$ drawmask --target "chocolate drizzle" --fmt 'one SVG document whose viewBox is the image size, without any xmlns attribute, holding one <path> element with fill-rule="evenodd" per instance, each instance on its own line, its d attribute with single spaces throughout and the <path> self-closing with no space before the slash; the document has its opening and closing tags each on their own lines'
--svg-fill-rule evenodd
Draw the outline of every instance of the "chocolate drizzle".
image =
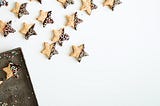
<svg viewBox="0 0 160 106">
<path fill-rule="evenodd" d="M 20 18 L 24 15 L 29 15 L 29 13 L 26 9 L 27 3 L 22 3 L 24 4 L 21 4 L 18 14 L 18 18 Z"/>
<path fill-rule="evenodd" d="M 66 9 L 68 5 L 74 4 L 74 1 L 72 0 L 66 0 L 66 3 L 63 5 L 65 9 Z"/>
<path fill-rule="evenodd" d="M 53 43 L 52 46 L 50 54 L 51 55 L 47 58 L 50 60 L 53 55 L 58 54 L 58 51 L 55 49 L 56 43 Z"/>
<path fill-rule="evenodd" d="M 25 35 L 25 39 L 28 40 L 30 36 L 34 35 L 38 35 L 37 34 L 34 29 L 35 25 L 34 23 L 29 29 L 27 33 Z"/>
<path fill-rule="evenodd" d="M 116 5 L 118 5 L 122 3 L 120 0 L 114 0 L 114 2 L 113 6 L 110 6 L 111 10 L 113 11 Z"/>
<path fill-rule="evenodd" d="M 47 14 L 47 16 L 44 21 L 43 23 L 43 27 L 44 27 L 48 24 L 53 24 L 54 22 L 52 18 L 51 17 L 52 11 L 49 11 Z"/>
<path fill-rule="evenodd" d="M 58 43 L 61 47 L 63 45 L 63 41 L 68 40 L 70 39 L 69 35 L 65 33 L 64 32 L 64 27 L 62 30 L 62 33 L 59 39 Z"/>
<path fill-rule="evenodd" d="M 88 53 L 84 51 L 84 45 L 83 43 L 83 48 L 78 58 L 77 59 L 78 62 L 81 62 L 82 58 L 89 55 L 88 54 Z"/>
<path fill-rule="evenodd" d="M 91 10 L 97 9 L 98 8 L 93 2 L 93 0 L 91 0 Z"/>
<path fill-rule="evenodd" d="M 4 36 L 4 37 L 8 36 L 9 33 L 13 33 L 17 31 L 11 27 L 12 21 L 11 21 L 7 22 L 7 23 L 4 28 L 3 30 Z"/>
<path fill-rule="evenodd" d="M 8 2 L 5 0 L 0 0 L 0 7 L 3 6 L 8 6 Z"/>
<path fill-rule="evenodd" d="M 77 13 L 78 12 L 75 12 L 74 17 L 74 29 L 77 30 L 77 26 L 78 24 L 83 22 L 83 20 L 78 18 Z"/>
<path fill-rule="evenodd" d="M 15 64 L 11 62 L 9 63 L 10 67 L 11 71 L 12 71 L 15 78 L 18 78 L 19 77 L 18 73 L 19 69 L 19 65 L 17 65 Z"/>
</svg>

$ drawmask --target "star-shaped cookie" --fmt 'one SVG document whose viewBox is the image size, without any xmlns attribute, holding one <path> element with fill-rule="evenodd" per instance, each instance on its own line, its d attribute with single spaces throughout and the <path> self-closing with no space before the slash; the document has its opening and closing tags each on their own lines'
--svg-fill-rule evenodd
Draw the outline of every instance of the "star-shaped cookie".
<svg viewBox="0 0 160 106">
<path fill-rule="evenodd" d="M 28 24 L 24 22 L 23 25 L 22 29 L 20 31 L 24 36 L 25 34 L 25 39 L 28 40 L 30 36 L 34 35 L 38 35 L 37 34 L 34 29 L 35 25 L 36 24 Z"/>
<path fill-rule="evenodd" d="M 18 16 L 18 18 L 20 18 L 24 15 L 29 15 L 29 13 L 26 9 L 27 3 L 20 4 L 17 2 L 16 1 L 15 6 L 11 11 L 12 12 Z"/>
<path fill-rule="evenodd" d="M 54 22 L 51 16 L 52 12 L 53 11 L 44 12 L 46 11 L 40 10 L 40 14 L 36 19 L 42 23 L 44 28 L 47 24 L 53 24 Z"/>
<path fill-rule="evenodd" d="M 103 6 L 107 6 L 113 11 L 115 6 L 120 4 L 123 3 L 119 0 L 105 0 L 103 4 Z"/>
<path fill-rule="evenodd" d="M 80 10 L 85 11 L 86 11 L 88 15 L 91 15 L 91 13 L 93 9 L 97 9 L 97 7 L 93 2 L 93 0 L 80 0 L 82 1 L 82 5 L 80 9 Z"/>
<path fill-rule="evenodd" d="M 66 9 L 68 5 L 74 4 L 74 1 L 72 0 L 56 0 L 61 3 L 65 9 Z"/>
<path fill-rule="evenodd" d="M 13 33 L 17 31 L 11 27 L 12 21 L 10 21 L 6 23 L 0 20 L 0 34 L 1 32 L 4 36 L 5 37 L 9 35 L 9 33 Z"/>
<path fill-rule="evenodd" d="M 42 3 L 42 0 L 36 0 L 40 3 Z M 35 0 L 31 0 L 29 1 L 33 1 Z"/>
<path fill-rule="evenodd" d="M 3 6 L 8 6 L 8 2 L 5 0 L 0 0 L 0 7 Z"/>
<path fill-rule="evenodd" d="M 83 43 L 82 45 L 78 46 L 73 45 L 72 48 L 73 51 L 70 53 L 70 56 L 74 57 L 78 62 L 81 62 L 82 57 L 88 56 L 88 52 L 87 54 L 84 50 L 85 47 Z"/>
<path fill-rule="evenodd" d="M 64 33 L 64 28 L 62 28 L 58 30 L 53 30 L 54 35 L 52 39 L 52 40 L 55 44 L 57 42 L 61 47 L 63 45 L 63 41 L 68 40 L 70 39 L 68 38 L 70 38 L 68 34 Z"/>
<path fill-rule="evenodd" d="M 76 11 L 75 13 L 71 15 L 67 15 L 66 17 L 67 21 L 66 26 L 69 26 L 75 29 L 76 30 L 77 30 L 77 26 L 78 24 L 83 22 L 83 20 L 78 18 L 77 13 Z"/>
<path fill-rule="evenodd" d="M 45 55 L 46 55 L 46 57 L 50 60 L 53 55 L 58 54 L 58 51 L 55 49 L 56 43 L 49 44 L 48 42 L 44 42 L 44 49 L 40 52 Z"/>
</svg>

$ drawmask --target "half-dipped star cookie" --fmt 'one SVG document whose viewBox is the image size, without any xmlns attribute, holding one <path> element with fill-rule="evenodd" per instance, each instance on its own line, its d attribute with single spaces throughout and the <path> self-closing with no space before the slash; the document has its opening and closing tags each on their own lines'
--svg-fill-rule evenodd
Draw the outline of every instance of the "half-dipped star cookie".
<svg viewBox="0 0 160 106">
<path fill-rule="evenodd" d="M 65 31 L 64 28 L 62 28 L 58 30 L 53 30 L 54 35 L 52 39 L 52 40 L 55 44 L 56 42 L 61 46 L 62 46 L 64 41 L 67 40 L 69 40 L 70 36 L 69 38 L 69 35 L 64 32 Z"/>
<path fill-rule="evenodd" d="M 29 13 L 26 9 L 27 3 L 19 4 L 17 1 L 15 4 L 15 7 L 10 11 L 14 13 L 19 17 L 17 18 L 20 18 L 24 15 L 29 15 Z"/>
<path fill-rule="evenodd" d="M 80 10 L 85 11 L 86 11 L 88 15 L 91 15 L 91 13 L 93 9 L 97 9 L 97 7 L 93 2 L 93 0 L 80 0 L 82 1 L 82 5 L 80 9 Z"/>
<path fill-rule="evenodd" d="M 8 2 L 5 0 L 0 0 L 0 7 L 3 6 L 8 6 Z"/>
<path fill-rule="evenodd" d="M 74 1 L 72 0 L 56 0 L 61 3 L 65 9 L 66 9 L 68 5 L 74 4 Z"/>
<path fill-rule="evenodd" d="M 44 42 L 44 49 L 40 52 L 43 54 L 50 60 L 53 55 L 58 54 L 58 51 L 55 49 L 56 43 L 49 44 L 48 42 Z"/>
<path fill-rule="evenodd" d="M 122 3 L 120 0 L 105 0 L 103 4 L 103 6 L 107 6 L 113 11 L 116 5 L 118 5 Z"/>
<path fill-rule="evenodd" d="M 53 24 L 54 22 L 51 16 L 52 15 L 52 11 L 44 12 L 46 11 L 40 10 L 40 14 L 37 18 L 37 20 L 41 22 L 43 25 L 44 28 L 47 24 Z"/>
<path fill-rule="evenodd" d="M 67 15 L 66 17 L 67 21 L 66 26 L 69 26 L 75 29 L 76 31 L 77 29 L 78 24 L 79 24 L 83 22 L 83 20 L 78 18 L 77 13 L 76 11 L 75 13 L 71 15 Z"/>
<path fill-rule="evenodd" d="M 23 26 L 20 31 L 24 36 L 25 34 L 25 39 L 28 40 L 30 36 L 34 35 L 38 35 L 37 34 L 34 29 L 35 25 L 36 24 L 28 24 L 24 22 L 23 25 Z"/>
<path fill-rule="evenodd" d="M 5 37 L 9 35 L 9 33 L 13 33 L 17 31 L 11 27 L 12 21 L 10 21 L 6 23 L 0 20 L 0 34 L 1 32 L 4 36 Z"/>
<path fill-rule="evenodd" d="M 88 54 L 89 53 L 85 52 L 84 47 L 85 49 L 85 45 L 83 44 L 79 46 L 77 46 L 73 45 L 72 48 L 73 51 L 71 52 L 70 56 L 74 57 L 78 62 L 81 62 L 81 59 L 86 56 L 88 56 Z"/>
<path fill-rule="evenodd" d="M 36 0 L 40 3 L 42 3 L 42 0 Z M 29 1 L 33 1 L 35 0 L 31 0 Z"/>
</svg>

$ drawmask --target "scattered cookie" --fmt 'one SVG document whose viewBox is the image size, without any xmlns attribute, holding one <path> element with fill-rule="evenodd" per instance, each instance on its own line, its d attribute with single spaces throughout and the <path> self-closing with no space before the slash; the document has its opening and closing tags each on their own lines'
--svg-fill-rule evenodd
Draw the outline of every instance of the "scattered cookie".
<svg viewBox="0 0 160 106">
<path fill-rule="evenodd" d="M 0 0 L 0 7 L 3 6 L 8 6 L 8 2 L 5 0 Z"/>
<path fill-rule="evenodd" d="M 37 0 L 38 2 L 42 4 L 42 0 Z M 35 0 L 31 0 L 29 1 L 33 1 Z"/>
<path fill-rule="evenodd" d="M 83 20 L 78 18 L 77 13 L 76 11 L 74 14 L 69 16 L 68 14 L 66 17 L 67 21 L 66 26 L 69 26 L 75 29 L 76 30 L 77 30 L 77 26 L 78 24 L 83 22 Z"/>
<path fill-rule="evenodd" d="M 4 36 L 5 37 L 9 35 L 9 33 L 13 33 L 17 31 L 11 27 L 12 21 L 10 21 L 6 23 L 0 20 L 0 34 L 1 32 Z"/>
<path fill-rule="evenodd" d="M 80 0 L 82 1 L 82 5 L 80 9 L 80 10 L 85 11 L 86 11 L 88 15 L 91 15 L 91 13 L 93 9 L 97 9 L 97 7 L 93 2 L 93 0 Z"/>
<path fill-rule="evenodd" d="M 74 4 L 74 1 L 72 0 L 56 0 L 61 3 L 65 9 L 66 9 L 68 5 Z"/>
<path fill-rule="evenodd" d="M 10 11 L 14 13 L 19 17 L 17 18 L 20 18 L 24 15 L 29 15 L 29 13 L 26 9 L 27 3 L 19 4 L 17 1 L 15 4 L 15 7 Z"/>
<path fill-rule="evenodd" d="M 71 52 L 70 56 L 75 57 L 73 58 L 77 58 L 75 59 L 79 62 L 81 62 L 82 57 L 88 56 L 88 52 L 87 54 L 84 50 L 85 47 L 83 43 L 82 45 L 78 46 L 73 45 L 72 48 L 73 51 Z"/>
<path fill-rule="evenodd" d="M 103 4 L 103 6 L 107 6 L 113 11 L 115 6 L 120 4 L 123 3 L 119 0 L 105 0 Z"/>
<path fill-rule="evenodd" d="M 66 40 L 70 40 L 68 39 L 70 38 L 69 35 L 64 32 L 64 28 L 62 28 L 58 30 L 53 30 L 54 35 L 52 39 L 52 40 L 55 44 L 56 42 L 61 46 L 62 46 L 64 41 Z"/>
<path fill-rule="evenodd" d="M 53 55 L 58 54 L 58 51 L 55 49 L 56 43 L 49 44 L 48 42 L 44 42 L 44 49 L 40 52 L 45 55 L 46 55 L 49 60 L 50 60 Z"/>
<path fill-rule="evenodd" d="M 37 34 L 34 29 L 35 25 L 36 24 L 29 24 L 23 23 L 23 26 L 21 30 L 20 31 L 21 33 L 25 35 L 25 39 L 28 40 L 30 36 L 34 35 L 38 35 Z"/>
<path fill-rule="evenodd" d="M 44 27 L 48 24 L 53 24 L 54 22 L 51 16 L 52 12 L 52 11 L 45 12 L 42 10 L 40 10 L 40 14 L 37 19 L 39 21 L 43 24 L 43 28 Z"/>
</svg>

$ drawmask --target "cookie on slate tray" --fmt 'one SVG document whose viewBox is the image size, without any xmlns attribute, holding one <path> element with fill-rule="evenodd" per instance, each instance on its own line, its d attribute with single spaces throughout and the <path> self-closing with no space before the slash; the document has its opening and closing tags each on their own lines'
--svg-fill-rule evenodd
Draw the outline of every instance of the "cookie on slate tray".
<svg viewBox="0 0 160 106">
<path fill-rule="evenodd" d="M 38 2 L 42 4 L 42 0 L 37 0 Z M 36 1 L 34 0 L 29 0 L 32 1 Z"/>
<path fill-rule="evenodd" d="M 61 3 L 65 9 L 66 9 L 68 5 L 74 4 L 74 1 L 72 0 L 56 0 Z"/>
<path fill-rule="evenodd" d="M 54 35 L 53 36 L 52 40 L 55 44 L 56 42 L 61 46 L 62 46 L 64 41 L 69 40 L 70 37 L 69 36 L 66 32 L 65 34 L 65 30 L 66 29 L 62 28 L 58 30 L 53 30 Z"/>
<path fill-rule="evenodd" d="M 43 54 L 50 60 L 52 57 L 54 55 L 58 54 L 58 51 L 55 49 L 56 43 L 49 44 L 48 42 L 44 42 L 44 49 L 40 52 Z"/>
<path fill-rule="evenodd" d="M 91 13 L 93 9 L 97 9 L 97 7 L 93 2 L 93 0 L 80 0 L 82 1 L 82 5 L 80 9 L 80 10 L 85 11 L 86 11 L 88 15 L 91 15 Z"/>
<path fill-rule="evenodd" d="M 78 62 L 81 62 L 81 59 L 86 56 L 88 56 L 88 54 L 89 53 L 85 52 L 84 48 L 85 50 L 85 45 L 83 44 L 79 46 L 72 45 L 72 53 L 71 51 L 70 56 L 74 57 Z"/>
<path fill-rule="evenodd" d="M 52 15 L 52 11 L 44 12 L 46 11 L 40 10 L 40 14 L 36 19 L 42 23 L 44 28 L 47 24 L 53 24 L 54 22 L 51 16 Z"/>
<path fill-rule="evenodd" d="M 107 6 L 113 11 L 116 5 L 118 5 L 122 3 L 120 0 L 105 0 L 103 4 L 103 6 Z"/>
<path fill-rule="evenodd" d="M 15 6 L 11 11 L 12 12 L 18 16 L 18 18 L 20 18 L 24 15 L 29 15 L 29 13 L 26 9 L 27 3 L 23 3 L 21 4 L 17 2 L 16 1 Z"/>
<path fill-rule="evenodd" d="M 9 35 L 11 33 L 17 32 L 16 31 L 16 30 L 12 28 L 11 24 L 12 26 L 12 21 L 10 21 L 6 23 L 1 20 L 0 21 L 0 34 L 1 32 L 4 36 L 5 37 Z"/>
<path fill-rule="evenodd" d="M 75 13 L 71 15 L 67 15 L 66 17 L 67 21 L 66 26 L 69 26 L 75 29 L 76 31 L 77 29 L 78 24 L 79 24 L 83 22 L 83 20 L 78 18 L 77 13 L 76 11 Z"/>
<path fill-rule="evenodd" d="M 0 7 L 4 6 L 8 6 L 8 2 L 5 0 L 0 0 Z"/>
<path fill-rule="evenodd" d="M 28 24 L 24 22 L 23 25 L 23 26 L 20 31 L 24 36 L 25 34 L 25 39 L 28 40 L 30 36 L 34 35 L 38 35 L 37 34 L 34 29 L 35 25 L 36 24 Z"/>
</svg>

